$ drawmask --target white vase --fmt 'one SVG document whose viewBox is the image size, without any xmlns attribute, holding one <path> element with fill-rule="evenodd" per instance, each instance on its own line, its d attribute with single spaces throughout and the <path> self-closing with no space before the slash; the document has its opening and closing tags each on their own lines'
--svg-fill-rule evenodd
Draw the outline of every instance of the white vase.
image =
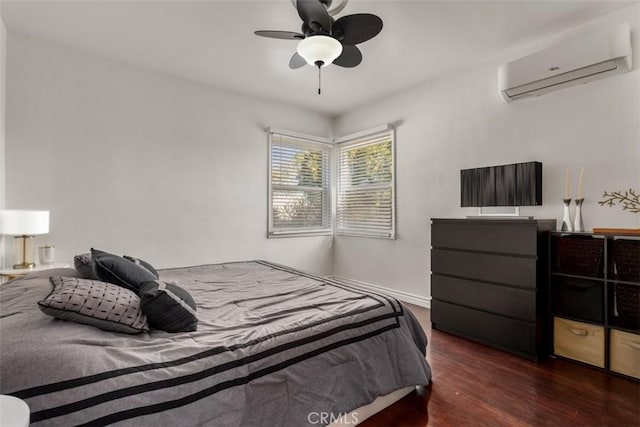
<svg viewBox="0 0 640 427">
<path fill-rule="evenodd" d="M 55 254 L 55 247 L 53 246 L 44 246 L 38 248 L 39 260 L 40 264 L 50 264 L 54 262 Z"/>
<path fill-rule="evenodd" d="M 585 231 L 584 226 L 582 215 L 582 209 L 584 198 L 580 198 L 575 200 L 576 206 L 576 212 L 574 222 L 574 231 L 580 232 L 584 232 Z"/>
<path fill-rule="evenodd" d="M 571 219 L 570 213 L 570 209 L 571 199 L 562 199 L 563 201 L 564 206 L 563 215 L 563 220 L 562 224 L 561 231 L 567 231 L 572 232 L 573 230 L 573 222 Z"/>
</svg>

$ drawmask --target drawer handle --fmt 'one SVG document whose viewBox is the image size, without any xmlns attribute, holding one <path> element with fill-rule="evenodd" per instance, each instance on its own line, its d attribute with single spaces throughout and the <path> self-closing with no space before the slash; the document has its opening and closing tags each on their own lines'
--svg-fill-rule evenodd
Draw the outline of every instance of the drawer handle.
<svg viewBox="0 0 640 427">
<path fill-rule="evenodd" d="M 578 336 L 586 336 L 588 335 L 588 331 L 585 329 L 568 328 L 571 333 Z"/>
<path fill-rule="evenodd" d="M 635 342 L 631 341 L 623 340 L 622 343 L 627 346 L 636 350 L 640 350 L 640 343 Z"/>
</svg>

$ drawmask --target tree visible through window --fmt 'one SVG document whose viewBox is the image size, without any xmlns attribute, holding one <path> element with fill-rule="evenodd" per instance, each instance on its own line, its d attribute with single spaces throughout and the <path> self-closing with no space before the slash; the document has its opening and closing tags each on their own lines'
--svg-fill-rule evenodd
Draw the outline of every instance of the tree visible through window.
<svg viewBox="0 0 640 427">
<path fill-rule="evenodd" d="M 330 162 L 331 145 L 323 143 L 272 133 L 271 138 L 271 166 L 270 170 L 271 176 L 270 207 L 269 235 L 288 234 L 331 233 Z"/>
<path fill-rule="evenodd" d="M 337 233 L 341 234 L 395 238 L 393 131 L 385 131 L 359 140 L 342 143 L 338 150 L 338 181 L 337 220 Z"/>
</svg>

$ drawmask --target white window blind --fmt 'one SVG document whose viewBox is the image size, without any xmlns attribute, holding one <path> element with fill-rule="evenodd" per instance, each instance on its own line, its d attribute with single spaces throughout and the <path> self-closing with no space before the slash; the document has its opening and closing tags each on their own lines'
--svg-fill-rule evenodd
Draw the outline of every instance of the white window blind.
<svg viewBox="0 0 640 427">
<path fill-rule="evenodd" d="M 390 238 L 395 238 L 394 134 L 392 130 L 386 130 L 356 140 L 344 142 L 338 146 L 338 174 L 337 217 L 336 232 L 340 234 Z"/>
<path fill-rule="evenodd" d="M 326 143 L 270 132 L 270 180 L 269 203 L 269 236 L 303 234 L 332 234 L 331 213 L 331 196 L 330 167 L 332 146 Z"/>
</svg>

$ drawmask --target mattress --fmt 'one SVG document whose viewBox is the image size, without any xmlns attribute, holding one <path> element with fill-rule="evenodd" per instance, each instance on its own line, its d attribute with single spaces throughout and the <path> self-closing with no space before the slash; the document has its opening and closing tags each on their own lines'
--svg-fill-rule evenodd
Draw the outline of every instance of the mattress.
<svg viewBox="0 0 640 427">
<path fill-rule="evenodd" d="M 0 392 L 24 399 L 30 405 L 32 425 L 105 425 L 150 426 L 155 425 L 286 426 L 319 425 L 317 414 L 332 414 L 333 418 L 372 402 L 378 397 L 409 386 L 427 385 L 432 377 L 426 358 L 426 335 L 412 314 L 394 298 L 354 288 L 283 266 L 263 261 L 250 261 L 161 270 L 159 279 L 177 284 L 191 293 L 197 303 L 198 331 L 186 333 L 169 333 L 156 330 L 136 335 L 120 334 L 45 316 L 36 305 L 51 289 L 49 276 L 75 275 L 75 270 L 57 270 L 27 276 L 0 286 Z"/>
</svg>

